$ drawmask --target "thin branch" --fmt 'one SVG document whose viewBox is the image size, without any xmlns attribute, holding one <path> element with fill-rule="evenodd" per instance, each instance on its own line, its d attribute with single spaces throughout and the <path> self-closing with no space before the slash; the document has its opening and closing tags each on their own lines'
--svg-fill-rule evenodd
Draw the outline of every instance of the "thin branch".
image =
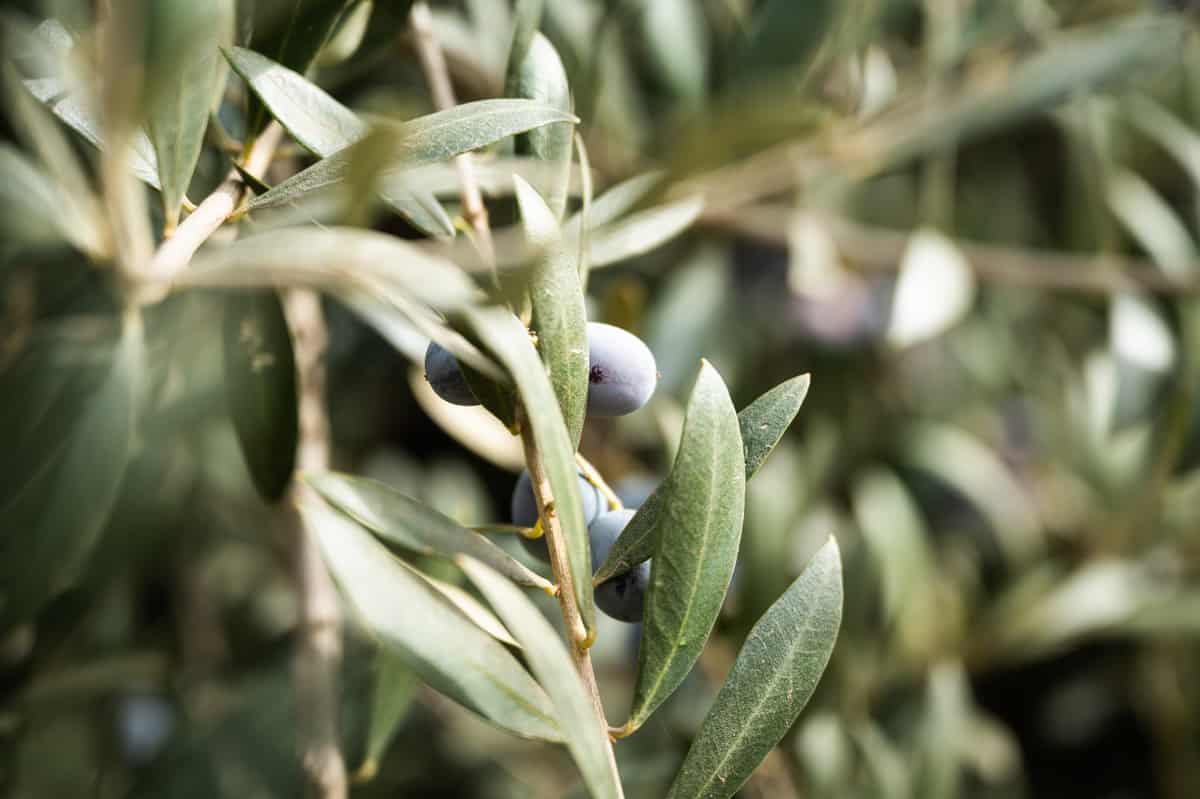
<svg viewBox="0 0 1200 799">
<path fill-rule="evenodd" d="M 245 184 L 236 169 L 230 171 L 225 181 L 197 206 L 176 229 L 173 235 L 162 243 L 138 278 L 141 283 L 139 301 L 146 303 L 159 301 L 169 292 L 172 282 L 187 266 L 196 252 L 221 226 L 236 208 L 243 195 Z M 244 170 L 255 175 L 262 175 L 270 163 L 284 131 L 277 123 L 272 123 L 256 141 L 243 161 Z"/>
<path fill-rule="evenodd" d="M 1200 282 L 1172 279 L 1147 260 L 1113 255 L 1078 255 L 1061 252 L 1017 248 L 960 240 L 954 242 L 964 255 L 979 279 L 999 284 L 1056 291 L 1107 294 L 1129 291 L 1142 291 L 1162 294 L 1185 295 L 1200 293 Z M 896 272 L 911 237 L 909 233 L 868 226 L 841 217 L 825 216 L 821 218 L 833 238 L 841 255 L 854 265 L 869 271 Z M 769 243 L 787 247 L 788 230 L 796 213 L 793 209 L 778 205 L 760 205 L 731 210 L 708 210 L 701 216 L 701 223 L 707 226 L 738 233 Z"/>
<path fill-rule="evenodd" d="M 308 784 L 307 795 L 326 799 L 343 799 L 347 794 L 347 776 L 339 743 L 338 714 L 338 675 L 342 654 L 338 595 L 311 530 L 306 525 L 298 509 L 313 498 L 314 491 L 302 480 L 293 479 L 286 510 L 294 579 L 301 606 L 293 662 L 293 677 L 303 764 Z M 285 311 L 293 337 L 299 385 L 299 438 L 297 456 L 297 473 L 326 471 L 329 467 L 330 427 L 324 400 L 325 379 L 323 359 L 326 348 L 327 332 L 318 294 L 308 289 L 289 289 L 284 294 Z"/>
<path fill-rule="evenodd" d="M 452 108 L 457 105 L 445 58 L 432 26 L 432 15 L 426 2 L 419 1 L 413 3 L 410 14 L 410 20 L 416 51 L 426 78 L 435 108 L 441 110 Z M 473 166 L 473 156 L 465 152 L 454 159 L 460 182 L 464 217 L 474 232 L 477 244 L 485 261 L 490 265 L 495 263 L 495 253 L 491 235 L 488 216 Z"/>
<path fill-rule="evenodd" d="M 592 641 L 585 629 L 576 601 L 573 582 L 568 561 L 565 539 L 559 515 L 556 511 L 551 487 L 541 459 L 527 425 L 523 408 L 518 405 L 517 420 L 522 429 L 522 439 L 526 461 L 546 540 L 552 569 L 558 585 L 557 595 L 568 634 L 572 639 L 570 648 L 576 668 L 591 699 L 602 732 L 608 741 L 609 728 L 589 652 Z M 620 781 L 611 742 L 606 748 L 609 764 L 618 786 Z"/>
</svg>

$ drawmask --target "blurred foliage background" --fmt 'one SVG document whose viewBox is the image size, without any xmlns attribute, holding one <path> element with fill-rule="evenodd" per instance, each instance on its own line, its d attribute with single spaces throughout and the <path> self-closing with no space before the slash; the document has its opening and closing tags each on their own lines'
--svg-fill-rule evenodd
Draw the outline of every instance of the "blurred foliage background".
<svg viewBox="0 0 1200 799">
<path fill-rule="evenodd" d="M 631 176 L 658 175 L 619 214 L 681 202 L 684 233 L 661 244 L 664 217 L 628 229 L 620 262 L 590 274 L 590 317 L 638 331 L 654 350 L 663 379 L 650 407 L 628 418 L 589 420 L 581 449 L 634 505 L 667 473 L 681 422 L 681 394 L 701 355 L 717 365 L 739 408 L 786 377 L 811 371 L 813 387 L 793 429 L 750 487 L 740 563 L 721 623 L 694 674 L 643 731 L 616 746 L 630 796 L 660 797 L 749 627 L 832 532 L 846 561 L 846 612 L 834 660 L 801 720 L 742 792 L 747 797 L 1193 797 L 1200 791 L 1200 470 L 1200 305 L 1200 38 L 1187 3 L 1084 0 L 562 0 L 546 3 L 542 29 L 564 58 L 599 194 Z M 172 296 L 147 314 L 148 402 L 135 422 L 135 452 L 91 556 L 36 619 L 0 637 L 0 792 L 8 796 L 296 796 L 300 789 L 288 664 L 297 611 L 273 514 L 255 495 L 227 416 L 221 366 L 220 295 L 192 292 Z M 328 398 L 337 468 L 377 477 L 467 523 L 503 521 L 515 472 L 511 447 L 463 448 L 476 418 L 439 415 L 406 344 L 399 349 L 337 303 L 329 302 Z M 349 628 L 342 686 L 342 737 L 351 770 L 373 756 L 375 773 L 354 786 L 358 796 L 562 797 L 573 789 L 566 753 L 506 736 L 414 681 Z M 67 246 L 33 250 L 0 240 L 0 498 L 97 383 L 117 326 L 111 278 Z M 415 115 L 432 109 L 407 31 L 406 2 L 354 2 L 310 76 L 354 110 Z M 503 0 L 434 4 L 436 26 L 461 100 L 502 96 L 513 11 Z M 610 718 L 621 718 L 630 694 L 637 640 L 625 625 L 606 623 L 595 652 Z M 8 3 L 25 23 L 52 16 L 80 36 L 93 24 L 89 2 Z M 210 141 L 188 196 L 201 199 L 228 170 L 228 157 Z M 70 365 L 73 383 L 47 408 L 31 367 Z M 244 85 L 232 76 L 218 117 L 232 133 L 243 129 Z M 0 530 L 7 575 L 23 563 L 20 530 Z M 516 218 L 510 197 L 488 200 L 497 227 Z M 418 234 L 397 217 L 379 216 L 376 227 L 410 238 Z M 6 113 L 5 146 L 20 147 L 12 115 Z M 53 501 L 88 508 L 87 491 Z"/>
</svg>

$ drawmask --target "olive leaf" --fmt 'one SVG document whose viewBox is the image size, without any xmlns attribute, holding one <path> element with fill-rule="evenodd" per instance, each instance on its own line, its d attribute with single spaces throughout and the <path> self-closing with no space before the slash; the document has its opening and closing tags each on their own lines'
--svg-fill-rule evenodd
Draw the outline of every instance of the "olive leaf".
<svg viewBox="0 0 1200 799">
<path fill-rule="evenodd" d="M 572 112 L 572 102 L 565 70 L 556 50 L 546 37 L 539 32 L 534 31 L 521 58 L 510 65 L 506 90 L 508 96 L 538 101 L 568 113 Z M 515 138 L 515 153 L 526 154 L 554 165 L 555 169 L 546 181 L 535 184 L 555 218 L 561 220 L 566 208 L 574 127 L 570 122 L 561 122 L 534 129 Z"/>
<path fill-rule="evenodd" d="M 754 476 L 778 443 L 794 419 L 805 399 L 810 383 L 810 377 L 806 374 L 789 379 L 765 393 L 738 414 L 738 420 L 744 454 L 745 476 L 747 480 Z M 657 489 L 642 505 L 613 546 L 608 556 L 594 576 L 593 581 L 598 584 L 652 557 L 658 545 L 658 522 L 663 500 Z"/>
<path fill-rule="evenodd" d="M 532 309 L 532 328 L 538 335 L 538 352 L 544 362 L 561 409 L 573 450 L 578 448 L 586 412 L 589 362 L 585 302 L 577 268 L 571 251 L 564 246 L 557 221 L 551 209 L 538 193 L 520 177 L 513 175 L 516 194 L 528 242 L 536 249 L 535 264 L 529 275 L 529 291 Z"/>
<path fill-rule="evenodd" d="M 327 502 L 349 516 L 388 543 L 419 554 L 453 557 L 459 554 L 469 555 L 519 584 L 544 589 L 552 588 L 550 582 L 526 568 L 485 537 L 464 527 L 434 509 L 375 480 L 330 472 L 305 476 L 305 480 L 316 489 Z"/>
<path fill-rule="evenodd" d="M 283 497 L 294 471 L 299 431 L 297 375 L 291 336 L 278 292 L 267 290 L 232 294 L 225 304 L 223 328 L 225 394 L 230 416 L 252 479 L 260 495 L 269 502 L 277 502 Z"/>
<path fill-rule="evenodd" d="M 500 727 L 519 736 L 557 742 L 564 737 L 549 698 L 505 647 L 454 607 L 437 589 L 389 552 L 358 525 L 315 499 L 300 508 L 306 523 L 318 539 L 325 561 L 349 603 L 381 643 L 401 655 L 406 663 L 427 683 Z"/>
<path fill-rule="evenodd" d="M 592 797 L 618 799 L 622 794 L 610 756 L 607 732 L 577 673 L 573 662 L 558 634 L 544 616 L 518 589 L 496 572 L 483 564 L 462 556 L 458 561 L 459 565 L 517 637 L 530 668 L 553 702 L 565 736 L 565 742 L 577 764 Z"/>
<path fill-rule="evenodd" d="M 745 495 L 745 466 L 737 415 L 722 379 L 713 367 L 704 361 L 689 397 L 680 447 L 670 475 L 660 492 L 659 533 L 646 599 L 633 705 L 627 729 L 636 730 L 682 682 L 697 659 L 718 616 L 734 567 L 742 530 Z"/>
<path fill-rule="evenodd" d="M 29 618 L 75 577 L 94 546 L 117 499 L 132 448 L 136 413 L 145 365 L 145 345 L 141 318 L 132 312 L 123 319 L 120 336 L 98 387 L 73 366 L 53 365 L 32 354 L 33 381 L 28 381 L 19 370 L 10 375 L 22 384 L 7 386 L 3 396 L 31 392 L 32 396 L 14 398 L 33 415 L 11 421 L 28 431 L 42 430 L 50 435 L 31 440 L 32 449 L 17 449 L 41 460 L 36 469 L 25 470 L 18 486 L 5 486 L 5 500 L 0 506 L 0 631 Z M 56 409 L 49 401 L 55 396 L 66 405 L 66 413 L 44 417 Z M 38 421 L 55 421 L 54 430 L 40 428 Z M 35 398 L 48 400 L 38 408 L 27 402 Z"/>
<path fill-rule="evenodd" d="M 793 724 L 812 695 L 833 652 L 841 622 L 843 597 L 841 560 L 836 541 L 831 537 L 814 556 L 804 571 L 755 624 L 746 639 L 731 670 L 689 750 L 668 795 L 669 799 L 727 799 L 735 794 Z"/>
</svg>

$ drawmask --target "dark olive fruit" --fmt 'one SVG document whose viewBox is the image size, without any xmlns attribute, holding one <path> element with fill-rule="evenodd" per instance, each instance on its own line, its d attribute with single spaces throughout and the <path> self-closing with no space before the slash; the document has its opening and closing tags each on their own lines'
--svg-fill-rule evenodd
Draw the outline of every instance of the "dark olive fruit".
<svg viewBox="0 0 1200 799">
<path fill-rule="evenodd" d="M 650 561 L 645 561 L 627 572 L 614 576 L 596 588 L 594 594 L 595 605 L 608 616 L 623 622 L 641 622 L 650 576 Z M 589 526 L 593 573 L 602 565 L 620 534 L 635 514 L 634 509 L 622 509 L 605 513 L 597 517 Z"/>
<path fill-rule="evenodd" d="M 588 323 L 587 330 L 589 353 L 589 387 L 587 401 L 587 413 L 597 416 L 620 416 L 636 411 L 646 403 L 655 390 L 657 379 L 657 370 L 654 358 L 648 347 L 636 336 L 618 327 L 600 323 Z"/>
<path fill-rule="evenodd" d="M 529 473 L 526 469 L 521 474 L 514 488 L 510 507 L 512 524 L 531 529 L 538 521 L 538 511 Z M 584 521 L 587 525 L 608 508 L 607 500 L 597 487 L 587 480 L 581 472 L 578 474 Z M 529 554 L 549 563 L 548 549 L 544 536 L 536 539 L 522 537 L 520 541 Z"/>
<path fill-rule="evenodd" d="M 427 349 L 424 362 L 426 379 L 440 398 L 455 405 L 472 406 L 480 404 L 470 388 L 456 358 L 447 350 L 439 344 L 431 341 Z"/>
</svg>

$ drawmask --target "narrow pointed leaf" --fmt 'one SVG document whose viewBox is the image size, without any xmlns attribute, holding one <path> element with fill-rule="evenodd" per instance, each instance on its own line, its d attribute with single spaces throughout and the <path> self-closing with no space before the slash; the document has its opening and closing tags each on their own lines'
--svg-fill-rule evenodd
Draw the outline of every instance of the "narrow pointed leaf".
<svg viewBox="0 0 1200 799">
<path fill-rule="evenodd" d="M 745 464 L 736 412 L 720 375 L 704 360 L 689 398 L 680 447 L 672 470 L 662 490 L 658 547 L 654 555 L 643 620 L 643 630 L 630 726 L 636 730 L 682 682 L 697 659 L 717 619 L 734 568 L 742 530 L 745 495 Z"/>
<path fill-rule="evenodd" d="M 778 443 L 794 419 L 805 399 L 810 382 L 809 375 L 800 375 L 782 383 L 763 394 L 738 414 L 738 421 L 742 439 L 747 481 L 754 476 Z M 658 544 L 657 524 L 662 500 L 657 489 L 643 504 L 611 549 L 608 557 L 593 577 L 596 584 L 628 570 L 653 556 Z"/>
<path fill-rule="evenodd" d="M 444 596 L 458 611 L 498 641 L 519 650 L 522 646 L 509 632 L 501 621 L 494 615 L 490 609 L 468 592 L 457 585 L 437 579 L 423 573 L 420 575 Z"/>
<path fill-rule="evenodd" d="M 806 570 L 754 625 L 686 757 L 667 796 L 671 799 L 727 799 L 735 794 L 793 724 L 812 695 L 829 661 L 840 628 L 843 599 L 841 564 L 837 544 L 831 537 L 812 559 Z"/>
<path fill-rule="evenodd" d="M 513 655 L 501 644 L 457 611 L 441 594 L 351 520 L 314 500 L 301 509 L 306 521 L 318 540 L 328 567 L 362 622 L 388 647 L 399 653 L 425 682 L 504 729 L 524 737 L 552 741 L 563 740 L 551 701 Z"/>
<path fill-rule="evenodd" d="M 510 66 L 506 94 L 511 97 L 524 98 L 541 102 L 569 113 L 573 108 L 565 70 L 556 49 L 545 36 L 535 30 L 520 61 Z M 516 137 L 515 152 L 555 165 L 554 171 L 545 181 L 535 184 L 556 219 L 561 220 L 565 211 L 572 153 L 574 125 L 564 122 L 537 128 Z"/>
<path fill-rule="evenodd" d="M 460 557 L 459 565 L 517 637 L 532 671 L 551 698 L 565 734 L 565 742 L 579 768 L 590 795 L 596 799 L 615 799 L 623 795 L 615 777 L 615 769 L 609 766 L 607 733 L 581 681 L 561 638 L 540 611 L 514 586 L 500 575 L 477 561 Z"/>
<path fill-rule="evenodd" d="M 47 105 L 56 116 L 99 150 L 105 149 L 102 133 L 103 127 L 98 113 L 73 93 L 69 92 L 67 85 L 57 78 L 24 79 L 23 84 L 40 101 Z M 138 130 L 134 134 L 128 158 L 130 169 L 137 178 L 156 189 L 160 189 L 156 157 L 153 146 L 144 131 Z"/>
<path fill-rule="evenodd" d="M 306 480 L 331 504 L 388 543 L 419 554 L 449 557 L 465 554 L 483 562 L 519 584 L 545 589 L 551 585 L 547 580 L 530 571 L 485 537 L 463 527 L 453 520 L 424 504 L 406 496 L 375 480 L 330 472 L 306 476 Z"/>
<path fill-rule="evenodd" d="M 293 475 L 298 438 L 298 394 L 295 361 L 291 336 L 278 292 L 268 291 L 240 292 L 229 297 L 224 308 L 223 336 L 224 354 L 224 383 L 228 409 L 249 472 L 259 494 L 268 502 L 278 502 L 283 496 Z"/>
<path fill-rule="evenodd" d="M 0 235 L 7 244 L 20 243 L 36 247 L 50 245 L 68 241 L 72 233 L 61 224 L 62 195 L 53 180 L 28 161 L 21 152 L 6 144 L 0 144 Z"/>
<path fill-rule="evenodd" d="M 353 112 L 301 75 L 251 50 L 236 47 L 223 51 L 226 59 L 280 124 L 306 149 L 324 159 L 366 137 L 370 127 Z M 454 231 L 452 222 L 432 192 L 411 185 L 395 185 L 381 192 L 382 199 L 424 233 L 434 236 L 452 236 Z"/>
<path fill-rule="evenodd" d="M 330 38 L 341 16 L 352 4 L 354 0 L 260 0 L 253 5 L 254 29 L 251 46 L 253 50 L 262 53 L 283 66 L 302 74 L 308 71 L 322 48 Z M 265 127 L 267 117 L 261 102 L 256 97 L 251 100 L 247 115 L 249 136 L 253 137 Z"/>
<path fill-rule="evenodd" d="M 388 138 L 393 149 L 391 161 L 393 170 L 425 165 L 451 159 L 457 155 L 490 145 L 507 137 L 550 123 L 577 121 L 571 114 L 534 101 L 515 99 L 495 99 L 467 103 L 402 123 L 384 123 L 378 126 L 382 135 Z M 327 157 L 274 187 L 272 191 L 255 199 L 250 205 L 251 209 L 272 207 L 290 202 L 305 193 L 343 183 L 351 173 L 354 151 L 347 149 Z"/>
<path fill-rule="evenodd" d="M 416 674 L 403 658 L 393 651 L 383 647 L 375 657 L 373 688 L 364 759 L 355 776 L 358 781 L 370 780 L 377 772 L 379 764 L 406 716 L 420 683 Z"/>
<path fill-rule="evenodd" d="M 147 85 L 147 131 L 155 151 L 167 229 L 173 229 L 177 222 L 182 201 L 200 157 L 216 83 L 221 74 L 222 63 L 217 49 L 224 34 L 231 30 L 234 11 L 229 0 L 206 3 L 160 3 L 150 6 L 147 18 L 147 71 L 151 77 Z"/>
<path fill-rule="evenodd" d="M 98 387 L 93 389 L 64 439 L 44 458 L 41 469 L 0 507 L 0 631 L 28 618 L 74 578 L 89 555 L 117 499 L 131 451 L 138 398 L 143 378 L 145 347 L 140 316 L 127 316 L 108 369 Z"/>
<path fill-rule="evenodd" d="M 703 197 L 692 197 L 686 199 L 657 206 L 635 213 L 610 226 L 596 229 L 591 235 L 590 252 L 590 263 L 592 268 L 607 266 L 650 252 L 683 233 L 698 219 L 704 207 Z"/>
<path fill-rule="evenodd" d="M 394 291 L 438 309 L 452 308 L 470 301 L 477 294 L 474 284 L 456 265 L 393 236 L 354 228 L 329 227 L 325 228 L 286 228 L 244 238 L 225 248 L 207 250 L 200 254 L 178 280 L 177 285 L 221 287 L 266 287 L 278 285 L 295 285 L 319 288 L 364 288 L 377 294 Z"/>
<path fill-rule="evenodd" d="M 554 510 L 562 526 L 576 599 L 584 625 L 589 632 L 594 631 L 594 610 L 588 533 L 584 522 L 575 453 L 550 381 L 525 329 L 514 315 L 502 308 L 464 312 L 463 319 L 471 330 L 509 372 L 516 386 L 525 410 L 526 435 L 532 435 L 552 490 L 555 504 Z"/>
<path fill-rule="evenodd" d="M 582 432 L 586 410 L 589 360 L 586 330 L 586 309 L 578 271 L 571 251 L 564 244 L 553 212 L 533 188 L 521 178 L 513 175 L 516 194 L 528 242 L 539 252 L 529 278 L 529 290 L 532 308 L 532 326 L 538 337 L 538 351 L 545 365 L 560 406 L 573 449 L 577 448 Z"/>
</svg>

